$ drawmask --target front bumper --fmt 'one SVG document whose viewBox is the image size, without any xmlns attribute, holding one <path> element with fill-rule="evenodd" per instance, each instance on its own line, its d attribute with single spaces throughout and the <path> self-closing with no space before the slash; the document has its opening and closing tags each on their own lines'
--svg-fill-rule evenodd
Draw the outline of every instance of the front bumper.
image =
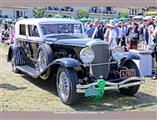
<svg viewBox="0 0 157 120">
<path fill-rule="evenodd" d="M 131 77 L 129 78 L 128 78 L 118 83 L 117 83 L 106 81 L 104 89 L 105 91 L 108 90 L 117 90 L 121 88 L 126 88 L 127 87 L 139 85 L 144 83 L 145 82 L 144 78 L 138 77 Z M 98 86 L 98 82 L 93 82 L 95 83 L 91 83 L 86 85 L 82 85 L 78 84 L 76 87 L 76 92 L 79 93 L 85 93 L 85 90 L 91 87 L 95 87 Z"/>
</svg>

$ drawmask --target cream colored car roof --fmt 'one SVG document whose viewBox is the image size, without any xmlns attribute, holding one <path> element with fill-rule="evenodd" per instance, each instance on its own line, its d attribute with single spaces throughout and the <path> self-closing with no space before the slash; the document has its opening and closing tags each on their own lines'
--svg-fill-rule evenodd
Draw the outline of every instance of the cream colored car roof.
<svg viewBox="0 0 157 120">
<path fill-rule="evenodd" d="M 30 19 L 23 19 L 16 22 L 16 24 L 28 24 L 35 25 L 44 24 L 48 24 L 63 23 L 82 23 L 80 21 L 72 19 L 58 18 L 32 18 Z"/>
</svg>

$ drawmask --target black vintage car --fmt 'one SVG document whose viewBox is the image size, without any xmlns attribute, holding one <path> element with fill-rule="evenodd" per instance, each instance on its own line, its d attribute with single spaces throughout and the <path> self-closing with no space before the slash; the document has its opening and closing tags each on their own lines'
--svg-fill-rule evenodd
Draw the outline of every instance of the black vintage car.
<svg viewBox="0 0 157 120">
<path fill-rule="evenodd" d="M 140 73 L 138 68 L 134 62 L 134 60 L 140 60 L 139 56 L 128 52 L 124 52 L 121 48 L 116 48 L 110 51 L 108 43 L 101 40 L 95 39 L 96 40 L 87 38 L 84 34 L 83 26 L 81 22 L 75 20 L 65 19 L 44 18 L 42 19 L 26 19 L 18 21 L 15 26 L 16 29 L 15 34 L 16 43 L 10 46 L 8 54 L 8 61 L 11 61 L 12 65 L 12 69 L 15 73 L 22 72 L 27 74 L 35 78 L 41 77 L 44 80 L 48 80 L 55 81 L 56 83 L 58 95 L 64 104 L 74 104 L 77 100 L 79 95 L 84 93 L 86 97 L 87 96 L 95 96 L 100 95 L 100 85 L 102 91 L 116 89 L 122 93 L 128 95 L 134 95 L 138 90 L 141 84 L 144 80 L 140 77 Z"/>
</svg>

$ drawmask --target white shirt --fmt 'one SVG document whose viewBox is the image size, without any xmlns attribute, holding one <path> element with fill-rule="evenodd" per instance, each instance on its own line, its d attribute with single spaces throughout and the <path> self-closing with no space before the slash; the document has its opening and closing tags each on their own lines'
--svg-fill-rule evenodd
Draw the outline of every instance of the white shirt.
<svg viewBox="0 0 157 120">
<path fill-rule="evenodd" d="M 150 31 L 154 31 L 154 29 L 153 25 L 150 25 L 147 27 L 149 36 L 148 47 L 147 49 L 152 50 L 152 46 L 154 45 L 153 38 L 154 40 L 154 37 L 152 33 L 150 33 Z"/>
<path fill-rule="evenodd" d="M 118 33 L 118 38 L 122 38 L 122 28 L 118 27 L 119 35 Z"/>
<path fill-rule="evenodd" d="M 93 40 L 94 39 L 96 34 L 98 30 L 98 28 L 96 27 L 92 36 Z"/>
<path fill-rule="evenodd" d="M 117 41 L 116 41 L 117 34 L 116 31 L 114 29 L 110 30 L 110 32 L 109 32 L 109 44 L 111 41 L 112 40 L 112 42 L 110 46 L 111 49 L 114 49 L 117 46 Z M 113 40 L 112 40 L 113 39 Z"/>
<path fill-rule="evenodd" d="M 104 41 L 108 42 L 109 35 L 110 29 L 107 29 L 104 35 Z"/>
<path fill-rule="evenodd" d="M 155 36 L 157 33 L 157 27 L 156 25 L 153 35 Z"/>
</svg>

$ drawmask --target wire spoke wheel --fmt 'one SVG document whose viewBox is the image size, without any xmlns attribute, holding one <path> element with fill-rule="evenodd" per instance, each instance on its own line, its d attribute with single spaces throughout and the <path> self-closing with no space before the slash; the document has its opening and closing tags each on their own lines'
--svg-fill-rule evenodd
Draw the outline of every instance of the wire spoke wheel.
<svg viewBox="0 0 157 120">
<path fill-rule="evenodd" d="M 63 103 L 68 105 L 73 104 L 77 101 L 78 97 L 78 94 L 76 92 L 76 85 L 78 84 L 78 80 L 76 72 L 75 73 L 74 69 L 70 68 L 59 67 L 57 74 L 56 87 L 57 85 L 57 91 L 60 98 Z"/>
<path fill-rule="evenodd" d="M 44 51 L 41 50 L 39 53 L 38 61 L 39 67 L 40 72 L 41 72 L 45 69 L 47 64 L 46 57 L 44 54 Z"/>
<path fill-rule="evenodd" d="M 58 88 L 59 86 L 60 93 L 61 95 L 64 99 L 68 97 L 70 89 L 69 83 L 69 79 L 66 74 L 65 72 L 62 72 L 59 77 Z"/>
<path fill-rule="evenodd" d="M 40 50 L 38 54 L 38 61 L 39 71 L 42 72 L 44 71 L 47 66 L 47 61 L 46 56 L 43 50 Z M 44 80 L 47 80 L 49 78 L 51 71 L 49 67 L 42 75 L 39 76 Z"/>
</svg>

